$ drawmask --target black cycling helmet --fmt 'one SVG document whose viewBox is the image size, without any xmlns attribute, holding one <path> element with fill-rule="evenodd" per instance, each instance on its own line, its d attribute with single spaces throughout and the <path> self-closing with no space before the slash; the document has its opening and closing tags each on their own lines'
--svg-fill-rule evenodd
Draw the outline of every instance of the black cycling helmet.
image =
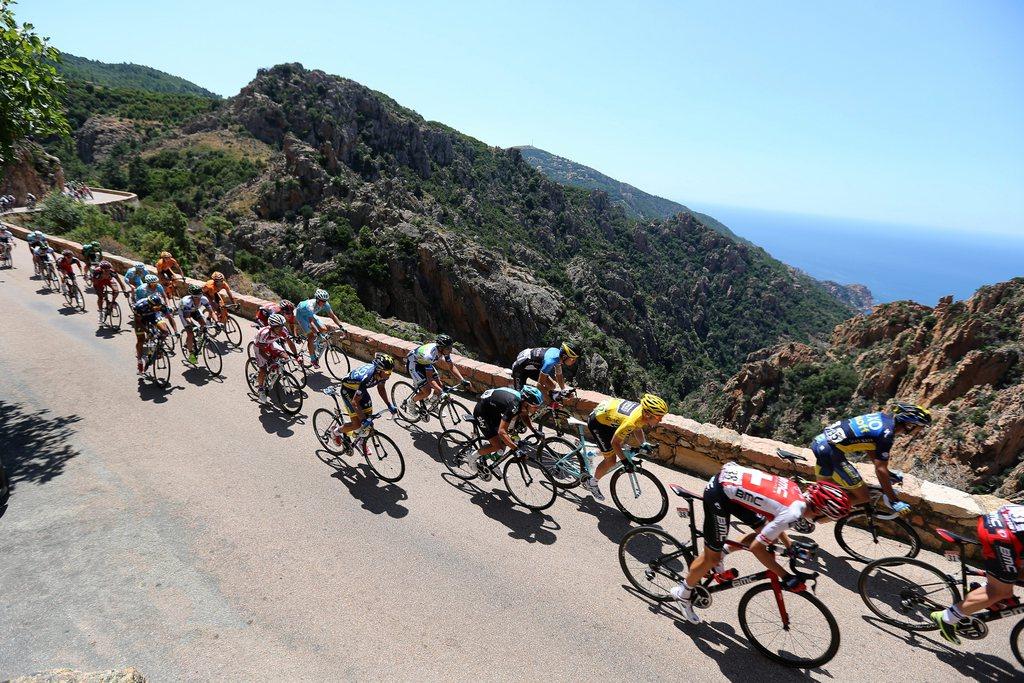
<svg viewBox="0 0 1024 683">
<path fill-rule="evenodd" d="M 574 342 L 564 341 L 560 348 L 562 354 L 570 358 L 577 358 L 580 353 L 580 346 Z"/>
<path fill-rule="evenodd" d="M 891 412 L 895 422 L 923 426 L 930 426 L 932 422 L 930 411 L 924 407 L 914 404 L 898 402 L 892 407 Z"/>
<path fill-rule="evenodd" d="M 191 284 L 188 289 L 189 294 L 194 296 L 202 294 L 202 286 L 195 284 Z"/>
<path fill-rule="evenodd" d="M 163 299 L 158 295 L 153 295 L 149 297 L 148 296 L 147 300 L 150 306 L 154 308 L 163 306 Z"/>
<path fill-rule="evenodd" d="M 436 339 L 436 343 L 439 347 L 450 348 L 453 346 L 453 339 L 448 335 L 443 333 L 438 335 Z"/>
</svg>

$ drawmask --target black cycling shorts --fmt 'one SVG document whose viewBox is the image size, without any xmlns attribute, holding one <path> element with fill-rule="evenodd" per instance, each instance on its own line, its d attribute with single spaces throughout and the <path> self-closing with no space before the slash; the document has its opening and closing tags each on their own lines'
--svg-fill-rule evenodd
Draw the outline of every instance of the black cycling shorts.
<svg viewBox="0 0 1024 683">
<path fill-rule="evenodd" d="M 754 529 L 759 529 L 767 520 L 757 513 L 734 502 L 727 496 L 716 474 L 709 481 L 703 495 L 703 508 L 704 512 L 703 533 L 706 548 L 716 552 L 721 552 L 727 538 L 731 519 L 734 515 L 740 521 Z"/>
<path fill-rule="evenodd" d="M 501 415 L 494 411 L 489 411 L 483 408 L 483 403 L 478 403 L 474 409 L 474 417 L 484 439 L 491 439 L 497 436 L 501 421 Z"/>
<path fill-rule="evenodd" d="M 535 381 L 539 380 L 540 368 L 528 368 L 524 366 L 512 366 L 512 373 L 513 387 L 520 392 L 527 383 L 527 379 L 531 379 Z"/>
<path fill-rule="evenodd" d="M 612 439 L 618 426 L 601 424 L 592 412 L 587 423 L 589 429 L 598 445 L 599 450 L 603 453 L 613 452 Z"/>
</svg>

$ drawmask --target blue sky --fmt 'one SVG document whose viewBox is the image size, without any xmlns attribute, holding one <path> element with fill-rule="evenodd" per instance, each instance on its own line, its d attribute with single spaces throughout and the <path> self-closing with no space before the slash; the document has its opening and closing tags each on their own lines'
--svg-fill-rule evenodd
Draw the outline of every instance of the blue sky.
<svg viewBox="0 0 1024 683">
<path fill-rule="evenodd" d="M 20 20 L 33 22 L 59 49 L 98 60 L 146 64 L 183 77 L 227 96 L 236 93 L 260 67 L 291 60 L 357 80 L 422 113 L 495 145 L 533 144 L 684 204 L 721 204 L 978 231 L 1024 234 L 1024 2 L 878 2 L 694 3 L 672 2 L 450 2 L 196 1 L 22 0 L 14 8 Z"/>
</svg>

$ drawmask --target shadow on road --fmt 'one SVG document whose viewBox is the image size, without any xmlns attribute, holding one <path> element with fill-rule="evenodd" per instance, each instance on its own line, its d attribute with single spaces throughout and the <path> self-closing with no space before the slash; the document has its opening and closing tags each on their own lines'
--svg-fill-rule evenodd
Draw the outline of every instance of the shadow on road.
<svg viewBox="0 0 1024 683">
<path fill-rule="evenodd" d="M 342 457 L 334 455 L 322 449 L 318 449 L 316 454 L 319 459 L 333 468 L 335 472 L 331 476 L 345 484 L 351 495 L 362 503 L 362 508 L 376 514 L 384 514 L 397 519 L 405 517 L 410 510 L 399 502 L 409 499 L 407 492 L 400 486 L 380 481 L 365 463 L 351 464 Z"/>
<path fill-rule="evenodd" d="M 57 310 L 58 313 L 65 316 L 69 316 L 74 315 L 86 312 L 81 310 L 74 306 L 70 306 L 65 304 L 65 305 L 58 309 Z"/>
<path fill-rule="evenodd" d="M 115 328 L 104 325 L 103 327 L 99 327 L 95 332 L 96 337 L 104 339 L 110 339 L 114 338 L 126 331 L 121 328 Z"/>
<path fill-rule="evenodd" d="M 260 414 L 259 421 L 268 434 L 274 434 L 282 438 L 287 438 L 295 433 L 293 426 L 297 424 L 305 424 L 306 415 L 300 413 L 293 416 L 289 416 L 283 413 L 272 404 L 261 404 L 257 403 L 260 409 Z M 249 396 L 255 401 L 255 396 L 250 393 Z"/>
<path fill-rule="evenodd" d="M 212 382 L 221 383 L 225 382 L 223 376 L 212 375 L 205 367 L 193 366 L 182 360 L 181 362 L 184 368 L 182 376 L 188 383 L 198 387 L 201 387 Z"/>
<path fill-rule="evenodd" d="M 184 389 L 184 387 L 176 385 L 166 385 L 159 382 L 155 382 L 147 378 L 140 377 L 138 383 L 138 393 L 141 400 L 146 401 L 150 401 L 156 404 L 167 403 L 169 395 L 175 391 Z"/>
<path fill-rule="evenodd" d="M 613 543 L 617 545 L 621 540 L 625 533 L 633 527 L 630 521 L 615 507 L 598 501 L 588 494 L 579 494 L 576 489 L 560 491 L 561 497 L 570 503 L 576 505 L 578 510 L 597 518 L 597 527 L 600 532 Z"/>
<path fill-rule="evenodd" d="M 554 532 L 560 530 L 561 526 L 550 516 L 541 512 L 535 512 L 522 507 L 504 489 L 485 490 L 479 487 L 475 481 L 464 481 L 448 473 L 442 473 L 442 479 L 460 491 L 470 494 L 470 501 L 481 509 L 486 516 L 504 525 L 510 530 L 508 536 L 513 539 L 546 545 L 553 545 L 557 540 L 557 536 Z"/>
<path fill-rule="evenodd" d="M 74 432 L 73 425 L 82 419 L 76 415 L 59 417 L 51 416 L 48 410 L 37 411 L 24 409 L 21 405 L 0 400 L 0 442 L 2 449 L 3 464 L 13 492 L 19 482 L 44 483 L 63 473 L 66 463 L 78 455 L 78 451 L 67 444 Z"/>
</svg>

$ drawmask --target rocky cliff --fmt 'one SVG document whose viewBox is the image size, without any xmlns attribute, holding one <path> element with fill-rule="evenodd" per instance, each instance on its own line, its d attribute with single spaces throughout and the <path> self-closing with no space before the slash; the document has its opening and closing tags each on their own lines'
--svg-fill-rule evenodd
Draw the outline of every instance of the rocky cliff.
<svg viewBox="0 0 1024 683">
<path fill-rule="evenodd" d="M 62 187 L 64 183 L 64 176 L 62 166 L 57 158 L 45 152 L 37 143 L 25 142 L 20 145 L 16 151 L 16 161 L 0 170 L 0 195 L 14 194 L 16 205 L 24 205 L 27 194 L 31 193 L 40 199 L 54 189 Z"/>
<path fill-rule="evenodd" d="M 936 422 L 924 435 L 896 444 L 894 466 L 910 468 L 959 487 L 1008 495 L 1024 489 L 1024 277 L 979 289 L 968 301 L 941 300 L 934 309 L 907 301 L 877 306 L 872 313 L 838 324 L 828 345 L 786 344 L 755 352 L 726 385 L 715 416 L 727 425 L 752 434 L 806 442 L 824 424 L 843 415 L 881 407 L 894 399 L 917 402 L 932 407 Z"/>
<path fill-rule="evenodd" d="M 863 313 L 870 313 L 875 304 L 873 295 L 869 288 L 864 285 L 858 284 L 849 284 L 845 285 L 829 280 L 822 280 L 821 283 L 829 293 L 833 295 L 838 300 L 854 309 Z"/>
</svg>

